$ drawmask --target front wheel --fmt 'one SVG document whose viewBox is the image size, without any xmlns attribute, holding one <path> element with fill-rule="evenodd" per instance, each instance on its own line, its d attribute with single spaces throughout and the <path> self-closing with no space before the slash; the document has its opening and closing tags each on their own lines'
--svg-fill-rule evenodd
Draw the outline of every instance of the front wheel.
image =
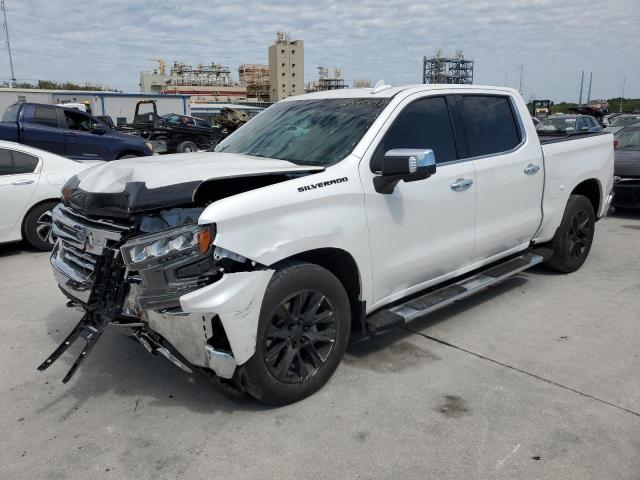
<svg viewBox="0 0 640 480">
<path fill-rule="evenodd" d="M 335 371 L 343 356 L 348 342 L 351 318 L 350 304 L 344 288 L 338 279 L 327 270 L 314 264 L 295 262 L 285 266 L 275 273 L 266 291 L 260 314 L 255 353 L 240 372 L 240 381 L 245 390 L 258 399 L 270 404 L 283 405 L 298 401 L 318 391 L 329 379 Z"/>
<path fill-rule="evenodd" d="M 571 195 L 567 203 L 561 224 L 551 242 L 553 253 L 552 257 L 545 261 L 545 265 L 554 270 L 564 273 L 570 273 L 579 269 L 585 261 L 590 251 L 593 239 L 595 226 L 595 215 L 591 202 L 584 195 Z"/>
</svg>

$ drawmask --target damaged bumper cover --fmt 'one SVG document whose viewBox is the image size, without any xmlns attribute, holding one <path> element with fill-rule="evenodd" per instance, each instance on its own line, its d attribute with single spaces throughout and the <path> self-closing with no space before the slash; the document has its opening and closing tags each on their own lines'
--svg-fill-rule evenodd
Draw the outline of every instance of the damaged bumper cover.
<svg viewBox="0 0 640 480">
<path fill-rule="evenodd" d="M 212 246 L 215 230 L 203 248 L 201 232 L 207 232 L 206 227 L 194 225 L 172 229 L 155 235 L 131 235 L 124 226 L 109 222 L 97 222 L 61 204 L 53 212 L 54 234 L 59 238 L 50 259 L 54 275 L 63 293 L 76 305 L 85 310 L 83 318 L 65 341 L 38 369 L 45 370 L 78 338 L 85 338 L 87 345 L 65 379 L 69 379 L 109 322 L 131 327 L 132 332 L 150 353 L 162 355 L 184 370 L 190 371 L 189 365 L 212 369 L 220 378 L 231 379 L 237 366 L 246 362 L 254 354 L 258 322 L 263 296 L 274 271 L 229 252 Z"/>
</svg>

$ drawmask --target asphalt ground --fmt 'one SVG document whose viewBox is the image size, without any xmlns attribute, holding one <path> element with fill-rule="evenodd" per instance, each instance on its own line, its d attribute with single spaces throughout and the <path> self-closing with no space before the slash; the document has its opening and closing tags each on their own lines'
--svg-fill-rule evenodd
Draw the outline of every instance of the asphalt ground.
<svg viewBox="0 0 640 480">
<path fill-rule="evenodd" d="M 237 479 L 250 478 L 375 479 L 640 479 L 640 214 L 620 213 L 597 223 L 595 243 L 585 266 L 573 275 L 557 275 L 538 267 L 408 326 L 351 349 L 334 377 L 318 394 L 291 406 L 271 409 L 249 398 L 232 397 L 197 374 L 187 375 L 161 357 L 150 357 L 143 348 L 110 327 L 74 378 L 64 386 L 60 381 L 75 356 L 66 354 L 44 374 L 35 368 L 58 345 L 79 319 L 80 312 L 68 308 L 51 275 L 47 254 L 33 252 L 18 244 L 0 246 L 0 479 Z"/>
</svg>

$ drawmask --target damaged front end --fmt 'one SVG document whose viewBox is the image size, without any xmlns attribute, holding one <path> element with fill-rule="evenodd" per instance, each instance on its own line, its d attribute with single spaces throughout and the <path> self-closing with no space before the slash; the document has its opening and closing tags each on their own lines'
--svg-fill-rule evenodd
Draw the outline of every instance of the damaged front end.
<svg viewBox="0 0 640 480">
<path fill-rule="evenodd" d="M 261 299 L 273 271 L 239 255 L 215 246 L 215 225 L 198 225 L 197 221 L 205 206 L 178 207 L 130 215 L 129 221 L 98 219 L 82 214 L 67 204 L 60 204 L 53 211 L 53 235 L 58 238 L 50 259 L 54 274 L 61 289 L 71 303 L 85 311 L 81 321 L 49 358 L 39 366 L 39 370 L 46 369 L 79 338 L 84 338 L 86 345 L 63 380 L 67 382 L 87 355 L 109 323 L 129 328 L 131 332 L 150 353 L 162 355 L 184 370 L 190 372 L 192 365 L 212 370 L 221 378 L 231 379 L 237 366 L 247 360 L 253 353 Z"/>
</svg>

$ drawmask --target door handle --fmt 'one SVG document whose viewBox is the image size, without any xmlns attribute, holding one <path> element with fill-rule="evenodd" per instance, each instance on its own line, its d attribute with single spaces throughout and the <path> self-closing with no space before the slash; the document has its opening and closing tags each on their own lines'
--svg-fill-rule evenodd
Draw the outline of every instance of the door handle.
<svg viewBox="0 0 640 480">
<path fill-rule="evenodd" d="M 473 182 L 473 180 L 469 179 L 458 179 L 450 185 L 451 189 L 457 192 L 460 192 L 466 190 L 472 186 Z"/>
<path fill-rule="evenodd" d="M 33 184 L 34 182 L 34 180 L 18 180 L 12 183 L 12 185 L 17 185 L 15 186 L 24 185 Z"/>
<path fill-rule="evenodd" d="M 77 137 L 77 134 L 73 132 L 66 132 L 66 135 L 69 137 Z"/>
<path fill-rule="evenodd" d="M 537 173 L 539 171 L 540 167 L 537 165 L 533 164 L 529 164 L 524 170 L 524 173 L 528 175 L 533 175 Z"/>
</svg>

